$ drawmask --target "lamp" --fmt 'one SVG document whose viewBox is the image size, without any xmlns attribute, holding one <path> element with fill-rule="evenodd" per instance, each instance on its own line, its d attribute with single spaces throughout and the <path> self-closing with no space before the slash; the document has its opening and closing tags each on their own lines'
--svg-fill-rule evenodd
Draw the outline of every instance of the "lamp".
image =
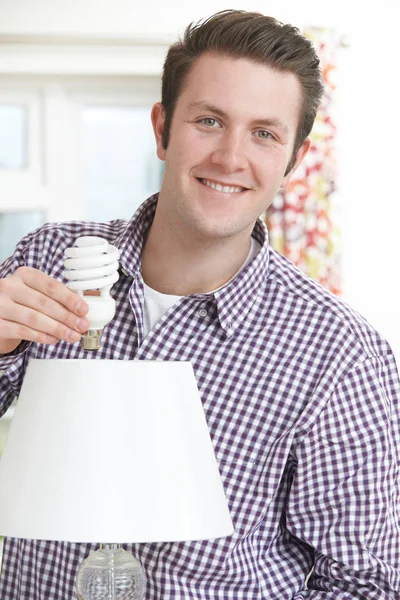
<svg viewBox="0 0 400 600">
<path fill-rule="evenodd" d="M 78 596 L 84 600 L 103 599 L 112 600 L 140 598 L 143 593 L 143 578 L 138 561 L 119 548 L 118 544 L 146 542 L 204 540 L 233 534 L 233 528 L 192 367 L 189 362 L 86 360 L 45 360 L 33 359 L 29 362 L 4 451 L 0 461 L 0 534 L 7 536 L 77 542 L 110 542 L 89 557 L 79 573 Z"/>
</svg>

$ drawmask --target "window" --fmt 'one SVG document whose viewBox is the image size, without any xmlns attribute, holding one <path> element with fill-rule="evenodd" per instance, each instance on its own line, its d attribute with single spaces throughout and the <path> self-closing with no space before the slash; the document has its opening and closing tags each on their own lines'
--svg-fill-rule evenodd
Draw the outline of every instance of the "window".
<svg viewBox="0 0 400 600">
<path fill-rule="evenodd" d="M 0 170 L 23 169 L 27 168 L 27 157 L 28 153 L 27 148 L 27 111 L 24 106 L 12 105 L 0 105 Z"/>
<path fill-rule="evenodd" d="M 129 219 L 142 201 L 160 189 L 164 163 L 157 158 L 155 142 L 149 114 L 153 103 L 159 100 L 160 84 L 159 75 L 117 78 L 104 76 L 15 76 L 11 79 L 0 74 L 0 262 L 11 254 L 19 238 L 48 221 L 85 220 L 103 221 L 119 218 Z"/>
<path fill-rule="evenodd" d="M 156 157 L 155 143 L 150 120 L 151 105 L 147 106 L 85 106 L 82 112 L 84 161 L 84 213 L 87 220 L 104 221 L 119 218 L 129 219 L 138 206 L 148 197 L 159 190 L 163 171 L 163 162 Z"/>
</svg>

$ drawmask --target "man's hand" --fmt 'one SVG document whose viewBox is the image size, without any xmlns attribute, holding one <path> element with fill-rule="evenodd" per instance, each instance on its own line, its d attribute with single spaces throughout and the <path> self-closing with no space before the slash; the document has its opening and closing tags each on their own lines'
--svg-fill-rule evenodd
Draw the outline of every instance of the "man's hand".
<svg viewBox="0 0 400 600">
<path fill-rule="evenodd" d="M 32 341 L 47 344 L 54 344 L 60 339 L 70 342 L 79 342 L 82 333 L 86 332 L 89 326 L 89 322 L 85 317 L 88 311 L 87 303 L 67 286 L 36 269 L 28 267 L 20 267 L 10 276 L 0 280 L 0 354 L 5 354 L 14 350 L 22 340 Z"/>
</svg>

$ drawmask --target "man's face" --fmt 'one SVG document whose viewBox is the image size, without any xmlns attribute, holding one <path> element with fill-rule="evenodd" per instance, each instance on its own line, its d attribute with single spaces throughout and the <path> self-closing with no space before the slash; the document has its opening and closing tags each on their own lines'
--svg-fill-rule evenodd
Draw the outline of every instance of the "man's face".
<svg viewBox="0 0 400 600">
<path fill-rule="evenodd" d="M 301 90 L 296 77 L 289 73 L 281 73 L 246 59 L 235 59 L 215 54 L 204 54 L 197 60 L 189 74 L 185 85 L 178 99 L 172 120 L 168 148 L 163 148 L 161 138 L 164 125 L 163 105 L 158 104 L 153 108 L 152 117 L 157 143 L 157 156 L 166 162 L 158 209 L 171 226 L 178 227 L 182 233 L 210 241 L 214 238 L 235 237 L 239 240 L 250 235 L 255 221 L 271 203 L 279 188 L 287 185 L 294 170 L 307 151 L 309 144 L 308 139 L 299 150 L 295 167 L 285 176 L 286 170 L 292 154 L 301 106 Z"/>
</svg>

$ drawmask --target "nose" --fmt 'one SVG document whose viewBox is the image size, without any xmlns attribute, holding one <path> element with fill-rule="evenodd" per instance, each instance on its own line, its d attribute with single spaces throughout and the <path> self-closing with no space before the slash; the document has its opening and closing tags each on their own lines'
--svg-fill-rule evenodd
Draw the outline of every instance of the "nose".
<svg viewBox="0 0 400 600">
<path fill-rule="evenodd" d="M 217 145 L 212 154 L 211 159 L 212 163 L 222 167 L 226 173 L 233 173 L 245 169 L 248 165 L 248 161 L 246 149 L 246 143 L 239 131 L 225 131 L 219 138 Z"/>
</svg>

